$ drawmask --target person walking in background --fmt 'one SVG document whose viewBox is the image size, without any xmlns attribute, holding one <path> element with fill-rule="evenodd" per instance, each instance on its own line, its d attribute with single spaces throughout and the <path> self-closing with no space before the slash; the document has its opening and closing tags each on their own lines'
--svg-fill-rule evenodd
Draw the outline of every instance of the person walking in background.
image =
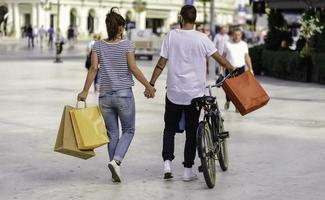
<svg viewBox="0 0 325 200">
<path fill-rule="evenodd" d="M 67 36 L 69 44 L 69 47 L 72 48 L 74 47 L 75 31 L 75 30 L 73 26 L 71 25 L 70 25 L 67 31 Z"/>
<path fill-rule="evenodd" d="M 39 28 L 38 33 L 40 45 L 41 48 L 43 48 L 44 37 L 46 33 L 46 32 L 43 25 Z"/>
<path fill-rule="evenodd" d="M 105 123 L 110 142 L 108 146 L 109 157 L 110 161 L 108 167 L 112 174 L 112 182 L 121 182 L 120 166 L 126 154 L 135 132 L 135 104 L 132 89 L 134 83 L 132 75 L 145 86 L 145 95 L 149 98 L 153 98 L 155 94 L 155 89 L 149 83 L 135 63 L 135 47 L 132 42 L 122 37 L 126 23 L 123 17 L 112 9 L 106 16 L 106 27 L 108 35 L 107 39 L 96 41 L 92 47 L 91 66 L 88 72 L 83 91 L 78 94 L 78 100 L 85 101 L 89 90 L 99 69 L 100 77 L 100 87 L 99 104 Z M 119 132 L 119 119 L 122 127 L 122 133 L 121 138 Z M 100 68 L 97 67 L 100 63 Z"/>
<path fill-rule="evenodd" d="M 228 31 L 226 26 L 222 26 L 219 33 L 216 34 L 213 41 L 220 54 L 223 55 L 224 49 L 225 44 L 229 41 Z M 215 73 L 218 74 L 220 70 L 220 65 L 216 62 L 215 68 L 216 66 Z"/>
<path fill-rule="evenodd" d="M 248 46 L 246 42 L 242 41 L 242 31 L 238 28 L 233 31 L 232 38 L 230 41 L 225 44 L 223 55 L 234 67 L 239 68 L 238 70 L 238 74 L 244 73 L 246 70 L 246 65 L 250 72 L 254 74 L 254 73 L 250 57 L 248 51 Z M 223 109 L 228 110 L 230 105 L 230 100 L 228 96 L 226 96 L 226 102 Z M 229 70 L 225 69 L 225 75 L 229 74 Z M 219 72 L 223 74 L 223 70 Z M 238 112 L 237 109 L 236 112 Z"/>
<path fill-rule="evenodd" d="M 208 26 L 203 24 L 202 24 L 198 26 L 197 25 L 196 30 L 203 33 L 211 40 L 212 40 L 212 36 Z M 208 76 L 210 72 L 209 67 L 209 57 L 207 57 L 206 62 L 206 72 Z"/>
<path fill-rule="evenodd" d="M 93 36 L 93 40 L 89 42 L 87 49 L 87 56 L 85 64 L 86 69 L 87 69 L 88 71 L 91 66 L 91 58 L 93 45 L 95 44 L 95 41 L 97 41 L 101 39 L 101 35 L 99 34 L 94 34 Z M 95 93 L 99 93 L 100 89 L 99 80 L 99 73 L 97 73 L 94 81 L 94 89 Z"/>
<path fill-rule="evenodd" d="M 75 26 L 73 26 L 74 32 L 74 43 L 76 44 L 78 42 L 78 38 L 79 34 L 78 28 L 75 24 Z"/>
<path fill-rule="evenodd" d="M 60 29 L 58 29 L 58 35 L 57 37 L 59 38 L 56 38 L 56 45 L 60 46 L 59 47 L 58 49 L 57 47 L 57 52 L 58 50 L 57 54 L 61 54 L 63 50 L 63 46 L 65 43 L 65 39 L 63 35 L 64 34 L 62 34 Z"/>
<path fill-rule="evenodd" d="M 34 26 L 33 31 L 34 43 L 36 40 L 36 44 L 38 44 L 38 27 L 36 26 Z"/>
<path fill-rule="evenodd" d="M 162 155 L 164 163 L 164 179 L 169 179 L 173 178 L 171 167 L 171 161 L 175 158 L 174 153 L 175 133 L 180 131 L 180 123 L 181 119 L 185 119 L 186 138 L 184 152 L 184 166 L 183 181 L 190 181 L 195 180 L 197 176 L 193 171 L 192 167 L 194 163 L 196 151 L 196 131 L 198 126 L 200 113 L 197 109 L 195 105 L 191 103 L 192 99 L 204 96 L 206 79 L 206 63 L 207 57 L 211 57 L 224 66 L 229 70 L 234 70 L 233 66 L 223 57 L 217 51 L 212 41 L 204 34 L 193 29 L 195 24 L 196 16 L 196 8 L 191 5 L 184 5 L 181 10 L 179 20 L 181 29 L 175 29 L 170 31 L 163 40 L 160 57 L 153 72 L 150 83 L 153 87 L 156 81 L 164 69 L 168 64 L 167 81 L 167 88 L 164 120 L 165 124 L 163 135 L 163 146 Z"/>
<path fill-rule="evenodd" d="M 25 25 L 26 26 L 22 26 L 21 29 L 21 38 L 25 38 L 27 35 L 27 26 Z"/>
<path fill-rule="evenodd" d="M 48 30 L 48 46 L 51 48 L 53 48 L 53 44 L 54 34 L 54 32 L 55 34 L 54 29 L 52 25 Z"/>
<path fill-rule="evenodd" d="M 28 39 L 28 47 L 29 49 L 32 45 L 32 48 L 34 48 L 34 34 L 33 30 L 32 25 L 29 25 L 26 30 L 26 32 Z"/>
</svg>

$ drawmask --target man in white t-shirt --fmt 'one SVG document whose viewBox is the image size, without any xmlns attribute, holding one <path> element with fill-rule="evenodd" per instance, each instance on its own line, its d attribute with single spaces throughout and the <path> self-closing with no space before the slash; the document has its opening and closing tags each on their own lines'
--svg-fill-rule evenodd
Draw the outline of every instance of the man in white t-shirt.
<svg viewBox="0 0 325 200">
<path fill-rule="evenodd" d="M 219 33 L 215 36 L 213 41 L 216 47 L 217 48 L 220 55 L 223 55 L 224 48 L 225 44 L 229 41 L 229 37 L 227 31 L 228 33 L 226 26 L 222 26 Z M 217 75 L 219 70 L 220 71 L 221 66 L 217 63 L 216 64 L 216 73 Z"/>
<path fill-rule="evenodd" d="M 196 179 L 196 175 L 192 169 L 194 162 L 196 151 L 196 131 L 198 124 L 200 114 L 195 105 L 191 104 L 192 99 L 203 96 L 205 91 L 206 71 L 206 59 L 211 56 L 223 66 L 230 70 L 234 69 L 232 65 L 218 53 L 212 41 L 204 34 L 193 29 L 196 18 L 196 10 L 194 6 L 186 5 L 182 7 L 179 18 L 181 29 L 171 30 L 164 39 L 161 50 L 161 56 L 154 70 L 150 83 L 153 86 L 166 65 L 168 66 L 167 81 L 167 90 L 165 112 L 164 118 L 165 124 L 163 139 L 163 149 L 162 154 L 164 162 L 164 178 L 167 179 L 173 178 L 171 170 L 171 162 L 174 158 L 174 134 L 180 130 L 179 123 L 183 115 L 185 118 L 186 139 L 184 153 L 184 168 L 183 181 L 190 181 Z"/>
<path fill-rule="evenodd" d="M 45 31 L 43 24 L 38 30 L 38 35 L 40 38 L 40 46 L 42 49 L 43 45 L 44 38 L 46 31 L 46 29 Z"/>
<path fill-rule="evenodd" d="M 223 55 L 231 64 L 233 66 L 236 68 L 240 68 L 238 70 L 238 74 L 244 73 L 247 65 L 247 67 L 249 71 L 254 74 L 250 57 L 248 51 L 248 46 L 246 42 L 242 41 L 242 31 L 239 29 L 235 29 L 233 33 L 232 40 L 226 43 L 225 46 L 224 50 Z M 226 102 L 224 107 L 226 111 L 227 110 L 229 109 L 230 101 L 230 100 L 226 95 Z M 227 70 L 225 70 L 226 74 L 230 72 Z M 223 71 L 222 69 L 221 74 Z"/>
</svg>

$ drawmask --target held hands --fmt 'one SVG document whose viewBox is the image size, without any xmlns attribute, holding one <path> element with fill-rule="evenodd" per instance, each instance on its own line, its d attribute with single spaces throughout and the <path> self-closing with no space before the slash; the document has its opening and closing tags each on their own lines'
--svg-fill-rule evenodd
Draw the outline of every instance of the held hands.
<svg viewBox="0 0 325 200">
<path fill-rule="evenodd" d="M 154 98 L 156 90 L 153 86 L 149 86 L 151 87 L 146 87 L 144 92 L 144 96 L 148 98 Z"/>
<path fill-rule="evenodd" d="M 83 91 L 79 93 L 77 97 L 78 101 L 85 101 L 88 95 L 88 93 L 89 92 Z"/>
</svg>

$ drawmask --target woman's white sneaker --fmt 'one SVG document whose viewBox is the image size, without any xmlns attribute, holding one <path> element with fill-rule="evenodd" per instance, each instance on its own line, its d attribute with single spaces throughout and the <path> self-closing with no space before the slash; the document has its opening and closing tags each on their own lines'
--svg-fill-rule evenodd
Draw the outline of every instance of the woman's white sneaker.
<svg viewBox="0 0 325 200">
<path fill-rule="evenodd" d="M 115 160 L 112 160 L 112 161 L 108 163 L 108 167 L 111 172 L 112 176 L 112 181 L 115 182 L 121 182 L 120 166 L 118 166 Z"/>
</svg>

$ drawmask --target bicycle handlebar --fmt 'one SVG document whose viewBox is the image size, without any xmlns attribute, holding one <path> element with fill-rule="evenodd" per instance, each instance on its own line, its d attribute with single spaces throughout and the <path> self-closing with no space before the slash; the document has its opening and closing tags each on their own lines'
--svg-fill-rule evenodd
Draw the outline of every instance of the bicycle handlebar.
<svg viewBox="0 0 325 200">
<path fill-rule="evenodd" d="M 212 92 L 211 89 L 215 87 L 221 87 L 226 79 L 230 78 L 229 77 L 238 75 L 238 68 L 234 69 L 231 73 L 227 74 L 224 78 L 221 74 L 222 78 L 223 77 L 221 81 L 220 82 L 218 77 L 218 79 L 216 83 L 217 84 L 211 85 L 206 86 L 207 89 L 208 87 L 210 96 L 212 96 Z"/>
<path fill-rule="evenodd" d="M 226 77 L 223 77 L 223 79 L 217 83 L 213 85 L 209 85 L 205 87 L 208 88 L 221 87 L 225 80 L 229 78 L 229 77 L 233 75 L 229 73 Z"/>
</svg>

